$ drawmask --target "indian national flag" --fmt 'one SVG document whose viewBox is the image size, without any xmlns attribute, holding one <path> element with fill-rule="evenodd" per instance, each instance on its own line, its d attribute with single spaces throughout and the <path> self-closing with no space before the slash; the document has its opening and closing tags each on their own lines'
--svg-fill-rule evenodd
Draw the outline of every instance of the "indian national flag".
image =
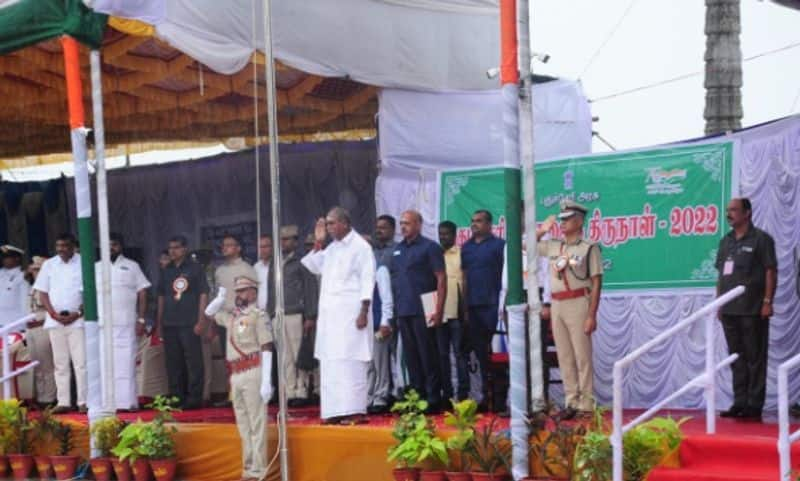
<svg viewBox="0 0 800 481">
<path fill-rule="evenodd" d="M 79 41 L 92 47 L 99 47 L 102 40 L 107 17 L 93 12 L 79 0 L 0 0 L 0 54 L 5 54 L 62 35 L 70 35 Z"/>
</svg>

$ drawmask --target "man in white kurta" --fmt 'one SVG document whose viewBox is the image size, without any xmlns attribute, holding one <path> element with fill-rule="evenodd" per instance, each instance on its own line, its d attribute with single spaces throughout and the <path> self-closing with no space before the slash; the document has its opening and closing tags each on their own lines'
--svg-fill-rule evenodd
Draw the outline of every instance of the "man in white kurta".
<svg viewBox="0 0 800 481">
<path fill-rule="evenodd" d="M 321 416 L 325 423 L 348 423 L 366 413 L 368 398 L 368 369 L 372 360 L 373 330 L 368 328 L 368 313 L 375 282 L 375 260 L 370 245 L 351 227 L 349 214 L 343 208 L 333 208 L 324 220 L 318 220 L 315 230 L 316 243 L 313 250 L 303 258 L 302 263 L 313 273 L 321 276 L 321 283 L 315 347 L 315 357 L 320 360 Z M 323 250 L 322 245 L 326 237 L 326 231 L 334 240 Z"/>
<path fill-rule="evenodd" d="M 111 265 L 111 318 L 113 329 L 113 339 L 114 397 L 116 408 L 122 410 L 138 410 L 138 401 L 136 372 L 137 336 L 143 335 L 145 329 L 146 291 L 151 285 L 140 268 L 139 264 L 123 255 L 123 240 L 120 235 L 112 233 L 110 237 Z M 95 268 L 97 283 L 97 297 L 99 318 L 105 327 L 104 306 L 102 288 L 102 272 L 101 263 L 97 262 Z M 105 344 L 101 344 L 101 352 Z"/>
</svg>

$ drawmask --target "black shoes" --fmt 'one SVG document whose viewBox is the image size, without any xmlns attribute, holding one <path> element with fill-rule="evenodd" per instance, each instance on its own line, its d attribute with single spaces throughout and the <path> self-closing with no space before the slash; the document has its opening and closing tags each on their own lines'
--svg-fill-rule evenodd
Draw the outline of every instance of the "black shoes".
<svg viewBox="0 0 800 481">
<path fill-rule="evenodd" d="M 797 417 L 800 417 L 800 402 L 799 402 L 797 403 L 796 403 L 790 407 L 790 414 Z"/>
<path fill-rule="evenodd" d="M 292 398 L 287 401 L 287 406 L 290 408 L 300 408 L 305 407 L 309 405 L 309 401 L 307 399 L 299 398 Z"/>
<path fill-rule="evenodd" d="M 734 405 L 729 409 L 720 413 L 720 417 L 725 418 L 739 418 L 743 412 L 744 408 Z"/>
<path fill-rule="evenodd" d="M 367 409 L 367 413 L 371 415 L 373 415 L 386 414 L 390 412 L 390 409 L 388 405 L 370 405 Z"/>
<path fill-rule="evenodd" d="M 575 418 L 578 413 L 578 411 L 574 408 L 570 406 L 567 406 L 560 412 L 558 416 L 560 420 L 571 420 Z"/>
</svg>

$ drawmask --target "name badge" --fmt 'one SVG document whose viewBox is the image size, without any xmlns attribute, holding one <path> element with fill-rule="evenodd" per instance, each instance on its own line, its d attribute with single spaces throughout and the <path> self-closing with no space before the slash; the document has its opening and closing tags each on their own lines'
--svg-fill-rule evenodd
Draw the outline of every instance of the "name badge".
<svg viewBox="0 0 800 481">
<path fill-rule="evenodd" d="M 397 250 L 393 252 L 393 256 L 397 256 L 401 255 L 401 252 L 398 250 Z"/>
<path fill-rule="evenodd" d="M 723 275 L 731 275 L 733 272 L 734 267 L 734 263 L 733 260 L 729 259 L 730 260 L 726 260 L 723 266 Z"/>
<path fill-rule="evenodd" d="M 753 252 L 753 247 L 749 246 L 743 246 L 742 249 L 742 251 L 750 253 Z"/>
</svg>

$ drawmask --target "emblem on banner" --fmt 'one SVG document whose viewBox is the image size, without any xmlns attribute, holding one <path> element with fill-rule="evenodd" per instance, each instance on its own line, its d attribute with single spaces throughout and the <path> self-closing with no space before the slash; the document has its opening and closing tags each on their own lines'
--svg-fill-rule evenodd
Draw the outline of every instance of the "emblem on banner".
<svg viewBox="0 0 800 481">
<path fill-rule="evenodd" d="M 176 278 L 173 282 L 172 286 L 174 294 L 175 301 L 180 301 L 183 293 L 188 289 L 189 285 L 188 280 L 184 277 L 181 276 Z"/>
</svg>

